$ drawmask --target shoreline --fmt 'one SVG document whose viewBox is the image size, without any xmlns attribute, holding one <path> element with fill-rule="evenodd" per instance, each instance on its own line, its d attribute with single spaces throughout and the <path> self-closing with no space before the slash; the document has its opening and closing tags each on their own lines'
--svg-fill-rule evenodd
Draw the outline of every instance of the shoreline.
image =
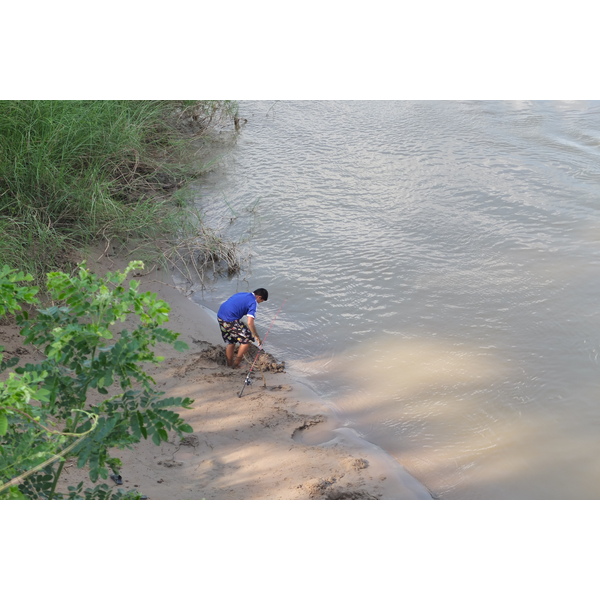
<svg viewBox="0 0 600 600">
<path fill-rule="evenodd" d="M 138 444 L 134 449 L 115 453 L 124 462 L 121 471 L 124 489 L 137 489 L 149 499 L 263 499 L 433 499 L 428 489 L 405 471 L 399 463 L 380 448 L 360 438 L 353 430 L 341 426 L 322 400 L 308 387 L 296 381 L 286 372 L 256 372 L 252 386 L 246 386 L 242 399 L 238 397 L 248 369 L 232 370 L 224 364 L 224 347 L 216 320 L 210 310 L 196 303 L 173 284 L 171 273 L 157 267 L 138 277 L 141 291 L 151 291 L 170 304 L 171 312 L 166 327 L 181 334 L 179 339 L 188 345 L 188 351 L 178 353 L 170 347 L 157 349 L 166 360 L 147 369 L 160 388 L 171 395 L 192 397 L 195 403 L 181 415 L 194 428 L 194 433 L 156 446 L 149 440 Z M 123 269 L 129 260 L 97 252 L 88 259 L 88 267 L 98 273 Z M 75 469 L 66 468 L 65 486 Z"/>
</svg>

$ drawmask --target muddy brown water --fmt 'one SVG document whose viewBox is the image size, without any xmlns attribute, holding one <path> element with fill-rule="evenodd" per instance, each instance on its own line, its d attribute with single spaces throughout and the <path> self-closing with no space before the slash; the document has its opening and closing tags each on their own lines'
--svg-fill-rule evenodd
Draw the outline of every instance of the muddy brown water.
<svg viewBox="0 0 600 600">
<path fill-rule="evenodd" d="M 600 102 L 448 102 L 256 101 L 240 103 L 240 113 L 247 121 L 234 144 L 225 143 L 218 149 L 216 167 L 191 190 L 207 221 L 236 243 L 247 262 L 239 278 L 216 280 L 194 299 L 215 311 L 228 294 L 266 286 L 271 298 L 259 307 L 258 330 L 266 331 L 284 300 L 286 304 L 269 331 L 268 346 L 289 371 L 317 391 L 359 435 L 383 448 L 441 499 L 600 499 L 600 276 Z"/>
</svg>

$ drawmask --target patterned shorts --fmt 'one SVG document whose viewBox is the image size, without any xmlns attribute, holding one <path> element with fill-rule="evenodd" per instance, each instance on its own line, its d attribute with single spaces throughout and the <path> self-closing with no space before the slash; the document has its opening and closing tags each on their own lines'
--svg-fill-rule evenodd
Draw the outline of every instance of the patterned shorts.
<svg viewBox="0 0 600 600">
<path fill-rule="evenodd" d="M 227 322 L 217 318 L 224 343 L 233 344 L 238 343 L 243 344 L 253 342 L 254 338 L 246 325 L 240 321 Z"/>
</svg>

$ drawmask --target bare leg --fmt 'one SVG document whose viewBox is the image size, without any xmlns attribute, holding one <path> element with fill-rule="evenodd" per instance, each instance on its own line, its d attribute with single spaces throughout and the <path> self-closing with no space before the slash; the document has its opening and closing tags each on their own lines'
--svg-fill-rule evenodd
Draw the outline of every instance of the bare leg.
<svg viewBox="0 0 600 600">
<path fill-rule="evenodd" d="M 243 357 L 249 349 L 250 345 L 249 343 L 244 343 L 246 344 L 240 344 L 238 351 L 237 356 L 233 364 L 233 368 L 238 368 L 243 359 Z"/>
<path fill-rule="evenodd" d="M 235 344 L 228 344 L 226 347 L 226 352 L 225 350 L 227 364 L 229 367 L 233 367 L 234 357 Z"/>
</svg>

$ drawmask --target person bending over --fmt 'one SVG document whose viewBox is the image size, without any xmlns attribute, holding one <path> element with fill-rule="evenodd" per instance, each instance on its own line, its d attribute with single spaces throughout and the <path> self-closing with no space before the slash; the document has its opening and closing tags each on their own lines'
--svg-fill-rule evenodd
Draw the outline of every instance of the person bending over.
<svg viewBox="0 0 600 600">
<path fill-rule="evenodd" d="M 217 314 L 217 318 L 223 340 L 226 344 L 226 355 L 227 365 L 234 368 L 238 368 L 244 356 L 249 349 L 251 341 L 255 341 L 261 347 L 261 340 L 257 333 L 254 323 L 258 304 L 268 300 L 268 291 L 262 287 L 252 292 L 241 292 L 235 294 L 222 303 Z M 234 359 L 236 342 L 240 347 Z M 247 319 L 247 327 L 241 320 L 245 315 Z"/>
</svg>

